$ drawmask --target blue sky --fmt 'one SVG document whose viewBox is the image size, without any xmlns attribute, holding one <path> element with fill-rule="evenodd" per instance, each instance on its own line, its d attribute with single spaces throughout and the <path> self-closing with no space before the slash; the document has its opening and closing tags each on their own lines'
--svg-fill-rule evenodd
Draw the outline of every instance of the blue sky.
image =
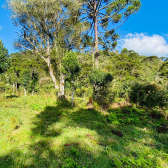
<svg viewBox="0 0 168 168">
<path fill-rule="evenodd" d="M 168 5 L 168 1 L 166 0 L 141 0 L 142 6 L 138 13 L 131 16 L 130 17 L 118 30 L 117 28 L 117 32 L 120 36 L 119 44 L 117 49 L 119 49 L 125 47 L 131 50 L 131 49 L 134 50 L 140 54 L 145 55 L 156 55 L 160 57 L 164 56 L 168 56 L 168 18 L 168 9 L 167 11 Z M 13 47 L 13 42 L 16 37 L 17 39 L 17 36 L 15 32 L 19 30 L 12 24 L 12 23 L 10 19 L 9 12 L 5 9 L 2 8 L 2 6 L 5 2 L 4 0 L 0 0 L 0 38 L 9 52 L 10 53 L 16 52 Z"/>
</svg>

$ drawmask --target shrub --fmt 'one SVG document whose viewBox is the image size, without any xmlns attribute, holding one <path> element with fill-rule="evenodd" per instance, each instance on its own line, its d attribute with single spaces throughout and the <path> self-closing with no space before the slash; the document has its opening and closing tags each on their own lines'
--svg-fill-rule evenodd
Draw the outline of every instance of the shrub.
<svg viewBox="0 0 168 168">
<path fill-rule="evenodd" d="M 91 85 L 92 83 L 93 89 L 94 99 L 100 103 L 103 104 L 108 104 L 109 102 L 109 98 L 110 100 L 109 95 L 110 91 L 107 89 L 109 89 L 109 85 L 110 83 L 113 79 L 112 75 L 109 73 L 103 72 L 97 69 L 93 69 L 93 70 L 89 75 L 89 80 Z"/>
<path fill-rule="evenodd" d="M 165 90 L 161 88 L 158 84 L 152 83 L 145 84 L 143 85 L 138 83 L 134 83 L 136 84 L 132 87 L 132 91 L 130 93 L 130 101 L 136 103 L 138 103 L 143 106 L 152 107 L 160 106 L 161 107 L 167 106 L 168 99 L 168 95 Z"/>
</svg>

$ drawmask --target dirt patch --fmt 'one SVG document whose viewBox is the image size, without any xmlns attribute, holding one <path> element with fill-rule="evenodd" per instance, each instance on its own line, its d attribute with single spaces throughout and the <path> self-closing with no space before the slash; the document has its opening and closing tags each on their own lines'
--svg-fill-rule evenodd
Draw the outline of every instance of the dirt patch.
<svg viewBox="0 0 168 168">
<path fill-rule="evenodd" d="M 110 107 L 113 109 L 127 107 L 132 105 L 128 102 L 124 101 L 117 103 L 113 103 Z"/>
</svg>

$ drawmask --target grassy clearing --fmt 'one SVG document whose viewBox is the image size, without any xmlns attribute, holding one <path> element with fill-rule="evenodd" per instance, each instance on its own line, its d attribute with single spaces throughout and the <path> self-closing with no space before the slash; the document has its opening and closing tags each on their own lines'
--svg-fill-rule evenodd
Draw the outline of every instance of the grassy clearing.
<svg viewBox="0 0 168 168">
<path fill-rule="evenodd" d="M 6 97 L 1 95 L 0 100 L 0 167 L 4 168 L 13 167 L 29 167 L 40 168 L 44 167 L 65 168 L 85 168 L 134 167 L 140 168 L 159 167 L 168 167 L 168 132 L 158 133 L 157 131 L 157 127 L 162 124 L 167 124 L 167 120 L 159 116 L 155 111 L 155 116 L 151 115 L 151 111 L 135 108 L 137 107 L 129 107 L 114 109 L 110 109 L 106 112 L 102 112 L 98 110 L 86 110 L 86 103 L 81 98 L 76 102 L 76 106 L 72 110 L 68 105 L 68 100 L 66 104 L 56 103 L 55 95 L 38 95 L 23 97 L 18 97 L 12 96 Z M 117 130 L 123 133 L 123 137 L 117 136 Z"/>
</svg>

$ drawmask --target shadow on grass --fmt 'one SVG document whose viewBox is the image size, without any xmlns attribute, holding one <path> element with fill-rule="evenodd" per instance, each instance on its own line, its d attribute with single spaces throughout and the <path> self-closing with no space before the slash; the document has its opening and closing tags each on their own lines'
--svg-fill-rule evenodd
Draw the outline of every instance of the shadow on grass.
<svg viewBox="0 0 168 168">
<path fill-rule="evenodd" d="M 96 156 L 94 156 L 91 152 L 86 149 L 82 147 L 77 145 L 69 146 L 65 147 L 60 151 L 53 150 L 53 145 L 51 141 L 47 140 L 42 140 L 38 142 L 30 145 L 29 148 L 28 152 L 24 153 L 19 151 L 12 151 L 11 153 L 4 156 L 0 156 L 0 167 L 5 168 L 10 168 L 8 167 L 15 168 L 13 167 L 26 168 L 44 168 L 48 167 L 61 168 L 77 168 L 88 167 L 86 168 L 95 167 L 100 167 L 98 168 L 107 167 L 111 167 L 115 166 L 113 162 L 106 153 L 101 153 Z M 103 160 L 102 156 L 104 156 Z"/>
<path fill-rule="evenodd" d="M 50 167 L 54 166 L 59 168 L 60 166 L 58 161 L 58 157 L 55 153 L 51 148 L 50 146 L 50 142 L 46 140 L 42 140 L 38 142 L 30 145 L 28 151 L 29 152 L 24 153 L 20 151 L 12 151 L 10 154 L 3 156 L 0 157 L 0 167 L 5 168 L 10 168 L 8 167 L 15 168 L 13 167 L 28 168 L 35 168 L 46 167 Z"/>
<path fill-rule="evenodd" d="M 155 167 L 155 159 L 157 158 L 155 154 L 158 150 L 167 154 L 167 146 L 168 135 L 163 133 L 159 134 L 155 132 L 156 125 L 161 121 L 160 118 L 155 118 L 155 115 L 151 116 L 151 112 L 130 107 L 126 107 L 122 109 L 112 109 L 105 113 L 92 109 L 92 110 L 72 108 L 72 109 L 68 106 L 64 107 L 62 103 L 58 103 L 57 106 L 47 106 L 41 113 L 37 114 L 33 120 L 32 136 L 34 136 L 34 140 L 28 146 L 28 148 L 25 153 L 17 150 L 0 157 L 0 167 L 32 167 L 34 168 L 41 167 L 74 168 L 79 167 L 95 168 L 120 167 L 124 166 L 135 167 L 139 164 L 139 167 Z M 150 147 L 150 149 L 154 151 L 150 155 L 155 156 L 151 158 L 146 155 L 146 149 L 144 148 L 139 149 L 137 145 Z M 114 129 L 122 131 L 124 135 L 122 138 L 116 135 L 111 131 Z M 146 138 L 153 138 L 157 144 L 145 143 L 142 141 Z M 148 128 L 146 132 L 144 128 Z M 96 133 L 95 137 L 92 133 Z"/>
<path fill-rule="evenodd" d="M 14 95 L 9 95 L 11 96 L 6 96 L 6 99 L 18 98 L 20 96 Z"/>
<path fill-rule="evenodd" d="M 55 136 L 59 135 L 59 132 L 52 130 L 48 130 L 48 127 L 54 123 L 58 122 L 60 120 L 62 112 L 62 110 L 56 107 L 48 106 L 47 105 L 44 111 L 43 111 L 39 114 L 37 114 L 37 115 L 34 122 L 33 121 L 34 128 L 32 128 L 32 134 L 35 135 L 40 134 L 40 135 L 48 137 L 49 136 Z"/>
</svg>

